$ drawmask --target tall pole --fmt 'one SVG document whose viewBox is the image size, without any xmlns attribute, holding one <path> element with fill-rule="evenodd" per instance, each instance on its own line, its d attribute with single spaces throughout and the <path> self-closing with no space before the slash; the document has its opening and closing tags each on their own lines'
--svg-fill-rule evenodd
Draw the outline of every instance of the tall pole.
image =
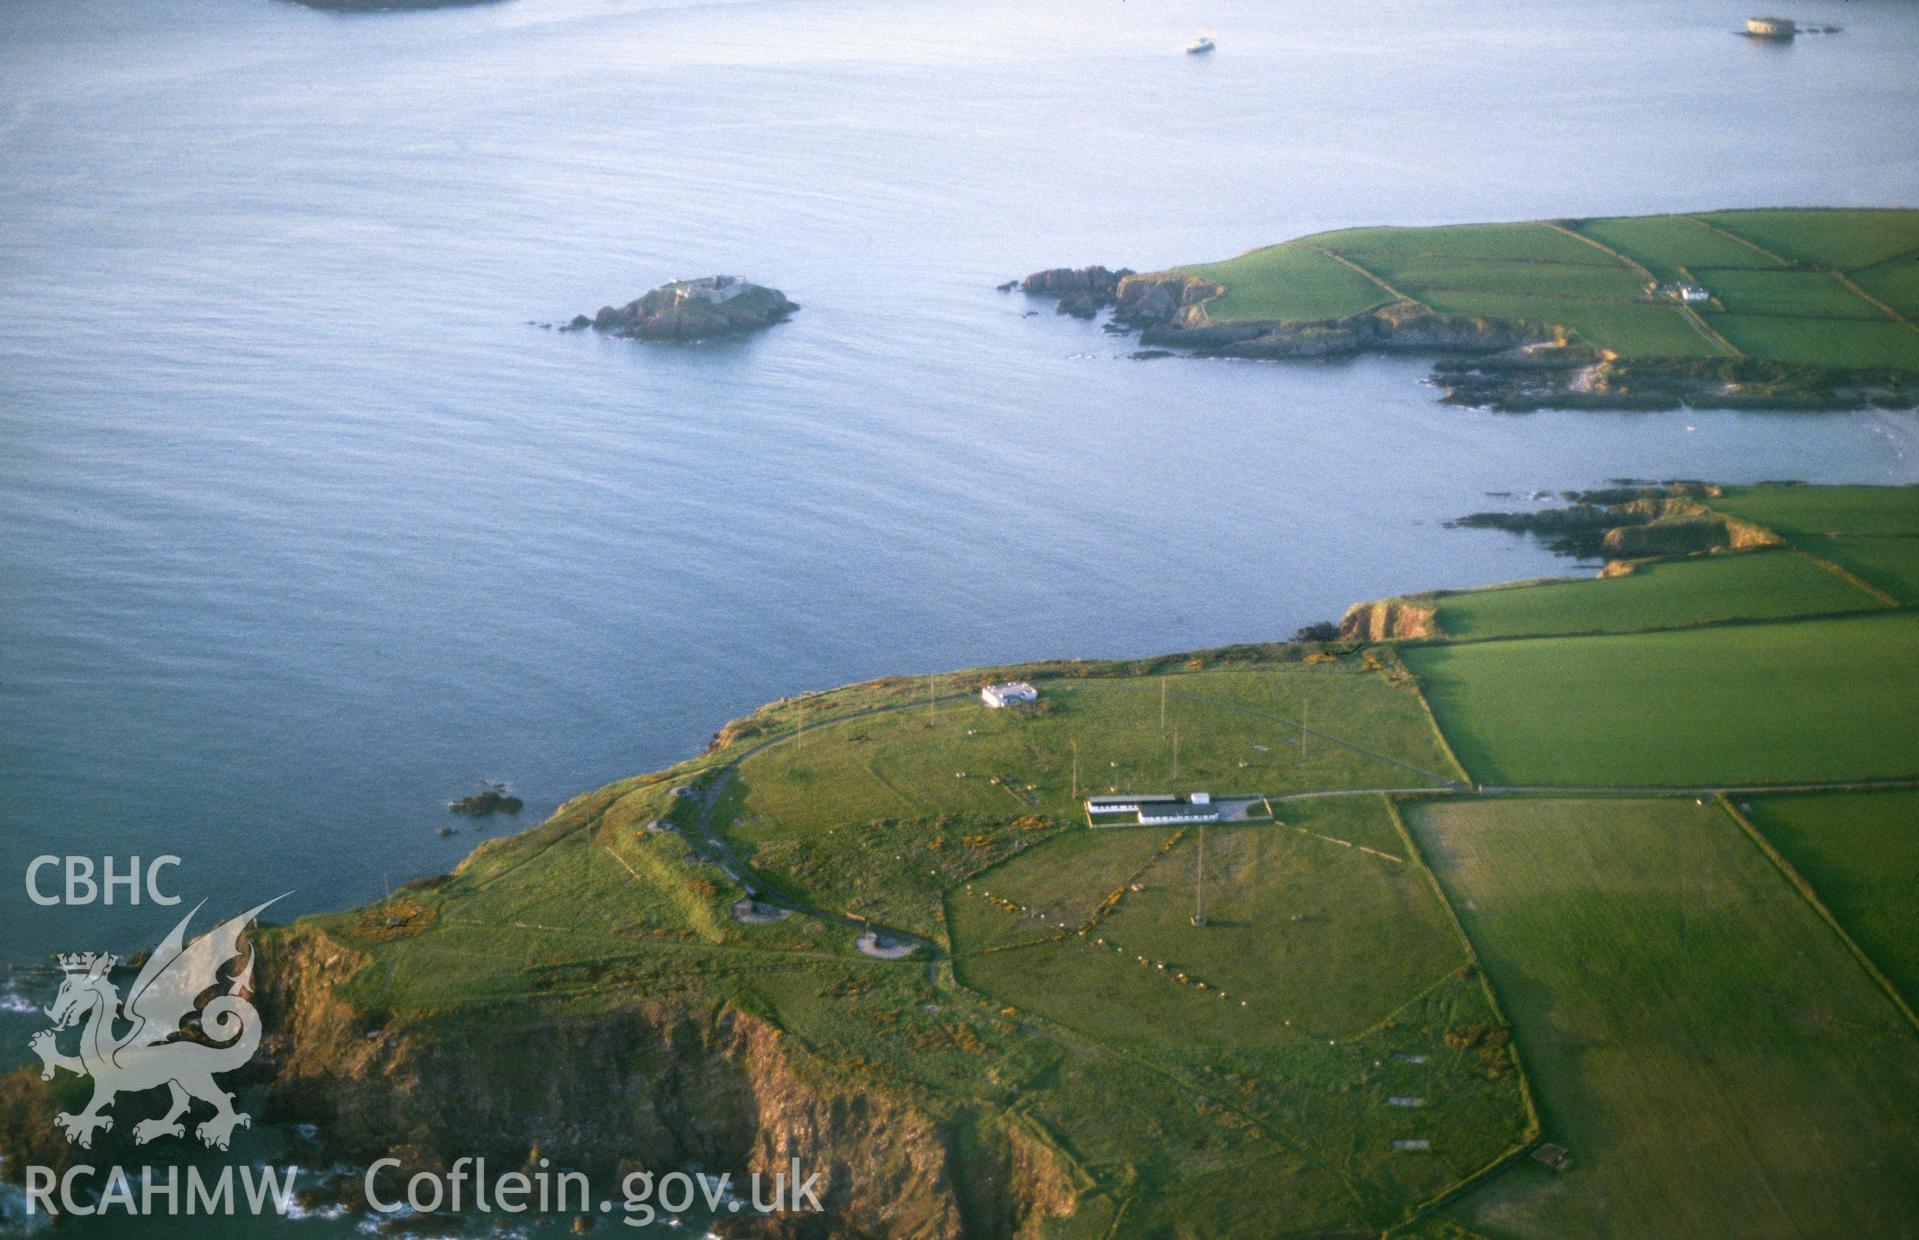
<svg viewBox="0 0 1919 1240">
<path fill-rule="evenodd" d="M 1075 740 L 1071 742 L 1072 756 L 1071 770 L 1072 774 L 1072 799 L 1076 804 L 1079 800 L 1079 795 L 1077 775 L 1078 769 L 1078 763 L 1077 744 Z"/>
<path fill-rule="evenodd" d="M 1167 680 L 1163 674 L 1160 678 L 1160 729 L 1164 735 L 1166 728 Z"/>
<path fill-rule="evenodd" d="M 1172 731 L 1172 777 L 1177 781 L 1178 775 L 1179 736 L 1176 725 Z"/>
<path fill-rule="evenodd" d="M 1196 926 L 1204 926 L 1206 922 L 1204 911 L 1203 892 L 1205 827 L 1203 823 L 1199 827 L 1195 877 L 1196 910 L 1191 923 Z"/>
</svg>

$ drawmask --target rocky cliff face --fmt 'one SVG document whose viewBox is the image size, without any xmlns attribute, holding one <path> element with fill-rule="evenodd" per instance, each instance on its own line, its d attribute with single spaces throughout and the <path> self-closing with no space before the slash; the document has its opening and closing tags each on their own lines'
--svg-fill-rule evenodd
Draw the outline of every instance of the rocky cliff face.
<svg viewBox="0 0 1919 1240">
<path fill-rule="evenodd" d="M 660 1173 L 694 1164 L 711 1171 L 774 1173 L 796 1158 L 808 1172 L 824 1172 L 823 1213 L 737 1222 L 753 1234 L 905 1236 L 1010 1235 L 1048 1214 L 1070 1212 L 1074 1199 L 1064 1173 L 1043 1149 L 1002 1134 L 992 1151 L 997 1168 L 959 1157 L 952 1120 L 876 1087 L 835 1082 L 779 1028 L 731 1007 L 635 999 L 627 1006 L 583 1012 L 512 1006 L 480 1013 L 426 1012 L 401 1017 L 361 1012 L 341 997 L 341 987 L 365 963 L 363 957 L 310 927 L 293 927 L 262 943 L 260 1006 L 272 1030 L 255 1065 L 271 1086 L 274 1118 L 315 1121 L 327 1136 L 330 1156 L 358 1166 L 392 1153 L 421 1168 L 449 1166 L 460 1155 L 485 1155 L 497 1166 L 517 1166 L 536 1155 L 606 1176 L 641 1167 Z"/>
<path fill-rule="evenodd" d="M 1380 350 L 1484 355 L 1544 343 L 1563 343 L 1563 333 L 1543 324 L 1435 313 L 1413 302 L 1400 302 L 1346 318 L 1314 322 L 1268 321 L 1214 321 L 1207 305 L 1226 290 L 1218 282 L 1177 270 L 1141 274 L 1096 266 L 1081 269 L 1059 268 L 1030 274 L 1019 286 L 1028 294 L 1058 297 L 1058 311 L 1088 317 L 1111 305 L 1117 325 L 1140 332 L 1142 344 L 1194 350 L 1217 355 L 1275 359 L 1320 357 Z"/>
<path fill-rule="evenodd" d="M 1387 600 L 1377 602 L 1356 604 L 1349 608 L 1341 618 L 1338 636 L 1340 640 L 1381 641 L 1399 638 L 1421 638 L 1439 635 L 1432 605 L 1401 600 Z"/>
</svg>

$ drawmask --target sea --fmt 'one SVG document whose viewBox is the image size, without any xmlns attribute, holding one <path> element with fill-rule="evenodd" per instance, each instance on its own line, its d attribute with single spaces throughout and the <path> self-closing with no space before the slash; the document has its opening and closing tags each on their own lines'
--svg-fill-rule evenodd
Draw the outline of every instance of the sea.
<svg viewBox="0 0 1919 1240">
<path fill-rule="evenodd" d="M 513 0 L 419 11 L 339 13 L 281 0 L 5 0 L 0 5 L 0 939 L 1 1000 L 30 1031 L 52 951 L 140 949 L 204 900 L 200 923 L 288 892 L 276 916 L 346 907 L 453 864 L 480 839 L 536 823 L 569 796 L 697 753 L 721 724 L 769 699 L 866 678 L 1055 656 L 1116 657 L 1274 639 L 1388 593 L 1586 570 L 1512 534 L 1447 528 L 1449 517 L 1619 477 L 1919 481 L 1919 424 L 1912 413 L 1503 413 L 1443 407 L 1420 359 L 1287 363 L 1131 359 L 1135 344 L 995 285 L 1056 264 L 1155 267 L 1214 259 L 1319 229 L 1758 206 L 1919 204 L 1919 7 L 1890 0 L 1817 1 L 1792 15 L 1845 28 L 1777 46 L 1737 35 L 1748 10 L 1732 3 L 1192 0 Z M 786 324 L 743 341 L 678 348 L 543 329 L 678 276 L 733 272 L 781 288 L 804 307 Z M 25 871 L 40 857 L 177 859 L 153 901 L 38 906 Z M 453 819 L 447 801 L 501 779 L 527 803 L 517 818 Z M 1218 37 L 1211 56 L 1182 50 L 1200 26 Z"/>
</svg>

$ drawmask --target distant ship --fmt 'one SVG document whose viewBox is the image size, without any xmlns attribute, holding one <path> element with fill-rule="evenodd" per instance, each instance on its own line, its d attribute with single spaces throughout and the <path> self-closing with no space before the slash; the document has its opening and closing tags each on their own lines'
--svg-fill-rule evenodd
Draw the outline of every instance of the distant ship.
<svg viewBox="0 0 1919 1240">
<path fill-rule="evenodd" d="M 1187 54 L 1202 54 L 1212 52 L 1216 46 L 1216 42 L 1212 35 L 1202 32 L 1196 36 L 1186 47 Z"/>
</svg>

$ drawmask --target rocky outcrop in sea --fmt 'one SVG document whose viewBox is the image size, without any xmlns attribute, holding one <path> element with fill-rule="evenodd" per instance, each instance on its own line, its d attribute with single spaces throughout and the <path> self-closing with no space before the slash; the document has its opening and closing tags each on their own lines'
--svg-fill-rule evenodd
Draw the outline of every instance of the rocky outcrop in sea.
<svg viewBox="0 0 1919 1240">
<path fill-rule="evenodd" d="M 604 306 L 591 318 L 580 314 L 560 330 L 590 330 L 627 338 L 683 342 L 718 338 L 755 332 L 783 321 L 800 307 L 779 290 L 752 283 L 735 276 L 714 276 L 669 282 L 622 306 Z"/>
</svg>

